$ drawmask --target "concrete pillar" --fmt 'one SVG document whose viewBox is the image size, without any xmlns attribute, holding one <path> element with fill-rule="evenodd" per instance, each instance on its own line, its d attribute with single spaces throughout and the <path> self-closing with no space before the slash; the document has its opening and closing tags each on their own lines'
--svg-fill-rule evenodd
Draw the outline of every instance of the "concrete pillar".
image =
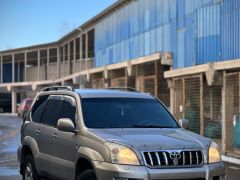
<svg viewBox="0 0 240 180">
<path fill-rule="evenodd" d="M 16 55 L 12 54 L 12 82 L 15 82 L 15 56 Z"/>
<path fill-rule="evenodd" d="M 88 33 L 86 31 L 85 36 L 85 46 L 86 44 L 85 49 L 85 57 L 87 61 L 88 57 Z"/>
<path fill-rule="evenodd" d="M 224 70 L 223 74 L 223 78 L 222 93 L 222 151 L 225 155 L 226 154 L 227 148 L 227 137 L 228 139 L 227 135 L 226 126 L 227 125 L 226 118 L 226 105 L 227 107 L 226 100 L 226 73 Z"/>
<path fill-rule="evenodd" d="M 38 50 L 37 53 L 37 79 L 40 80 L 40 50 Z"/>
<path fill-rule="evenodd" d="M 205 129 L 204 124 L 204 81 L 203 74 L 201 74 L 200 79 L 200 134 L 203 135 L 204 135 L 204 127 Z"/>
<path fill-rule="evenodd" d="M 80 61 L 79 64 L 80 68 L 79 68 L 81 72 L 81 67 L 82 63 L 81 65 L 82 61 L 82 57 L 83 53 L 82 48 L 82 35 L 80 35 L 79 40 L 80 41 L 79 48 L 80 48 L 79 53 L 79 57 Z"/>
<path fill-rule="evenodd" d="M 174 94 L 174 83 L 173 79 L 167 79 L 168 87 L 170 90 L 170 111 L 174 116 L 174 97 L 175 99 Z"/>
<path fill-rule="evenodd" d="M 11 94 L 12 108 L 12 113 L 16 113 L 16 107 L 17 103 L 16 100 L 17 102 L 16 96 L 16 92 L 14 91 L 12 91 Z"/>
<path fill-rule="evenodd" d="M 57 78 L 60 78 L 60 50 L 58 46 L 57 49 Z"/>
<path fill-rule="evenodd" d="M 49 62 L 49 53 L 50 55 L 49 51 L 49 47 L 47 50 L 47 81 L 49 79 L 50 75 L 49 76 L 50 71 Z"/>
<path fill-rule="evenodd" d="M 0 83 L 4 82 L 3 81 L 3 60 L 1 55 L 0 57 Z"/>
<path fill-rule="evenodd" d="M 27 81 L 27 52 L 25 52 L 24 55 L 24 81 Z"/>
<path fill-rule="evenodd" d="M 17 81 L 20 82 L 21 81 L 20 76 L 20 62 L 17 62 L 18 67 L 17 65 L 18 72 L 17 70 L 18 73 L 17 76 Z"/>
<path fill-rule="evenodd" d="M 87 65 L 88 53 L 88 34 L 86 31 L 85 38 L 85 69 L 87 69 Z"/>
<path fill-rule="evenodd" d="M 65 45 L 63 45 L 63 76 L 65 76 L 65 55 L 66 57 Z"/>
<path fill-rule="evenodd" d="M 70 54 L 70 41 L 67 45 L 68 49 L 68 57 L 67 55 L 68 61 L 68 76 L 71 72 L 70 68 L 71 70 L 71 65 Z"/>
<path fill-rule="evenodd" d="M 74 39 L 73 42 L 73 72 L 71 73 L 75 73 L 76 71 L 76 66 L 75 68 L 76 62 L 76 39 Z"/>
</svg>

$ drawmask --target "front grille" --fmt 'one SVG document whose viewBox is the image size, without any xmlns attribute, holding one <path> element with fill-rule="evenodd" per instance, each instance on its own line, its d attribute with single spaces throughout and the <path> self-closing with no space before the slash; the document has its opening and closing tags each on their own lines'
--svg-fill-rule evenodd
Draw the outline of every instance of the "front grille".
<svg viewBox="0 0 240 180">
<path fill-rule="evenodd" d="M 143 156 L 144 158 L 145 164 L 151 168 L 159 168 L 178 167 L 192 167 L 201 166 L 203 163 L 203 154 L 201 150 L 187 150 L 181 151 L 183 150 L 171 151 L 147 151 L 143 152 Z"/>
</svg>

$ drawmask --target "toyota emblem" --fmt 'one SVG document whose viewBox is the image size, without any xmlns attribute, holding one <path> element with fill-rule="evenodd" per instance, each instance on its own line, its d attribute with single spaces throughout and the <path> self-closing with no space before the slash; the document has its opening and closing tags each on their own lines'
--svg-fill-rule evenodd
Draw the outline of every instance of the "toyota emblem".
<svg viewBox="0 0 240 180">
<path fill-rule="evenodd" d="M 178 165 L 178 161 L 181 157 L 181 156 L 180 152 L 174 151 L 175 152 L 170 152 L 169 155 L 170 157 L 173 161 L 173 163 L 175 166 Z"/>
</svg>

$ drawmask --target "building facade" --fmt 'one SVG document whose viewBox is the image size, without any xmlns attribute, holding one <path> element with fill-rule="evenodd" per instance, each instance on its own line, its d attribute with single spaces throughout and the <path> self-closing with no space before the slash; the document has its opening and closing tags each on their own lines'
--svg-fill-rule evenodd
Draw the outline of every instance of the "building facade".
<svg viewBox="0 0 240 180">
<path fill-rule="evenodd" d="M 0 52 L 0 92 L 2 96 L 7 95 L 11 100 L 11 111 L 16 112 L 16 102 L 27 96 L 33 96 L 43 87 L 51 85 L 69 85 L 84 88 L 89 87 L 94 88 L 130 86 L 142 91 L 151 93 L 156 96 L 166 104 L 177 119 L 184 118 L 191 120 L 189 129 L 195 132 L 215 139 L 220 144 L 224 153 L 240 157 L 240 59 L 240 1 L 236 0 L 120 0 L 109 7 L 56 42 L 8 50 Z"/>
</svg>

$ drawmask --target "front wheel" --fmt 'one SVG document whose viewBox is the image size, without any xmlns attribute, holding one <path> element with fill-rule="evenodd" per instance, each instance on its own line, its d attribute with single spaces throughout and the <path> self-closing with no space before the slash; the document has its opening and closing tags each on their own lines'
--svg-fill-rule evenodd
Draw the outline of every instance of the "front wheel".
<svg viewBox="0 0 240 180">
<path fill-rule="evenodd" d="M 97 180 L 96 176 L 93 170 L 92 169 L 88 169 L 84 171 L 79 175 L 77 180 Z"/>
<path fill-rule="evenodd" d="M 24 164 L 22 178 L 24 180 L 40 180 L 40 178 L 37 173 L 34 162 L 33 157 L 30 155 L 26 156 L 26 157 L 24 161 Z"/>
</svg>

